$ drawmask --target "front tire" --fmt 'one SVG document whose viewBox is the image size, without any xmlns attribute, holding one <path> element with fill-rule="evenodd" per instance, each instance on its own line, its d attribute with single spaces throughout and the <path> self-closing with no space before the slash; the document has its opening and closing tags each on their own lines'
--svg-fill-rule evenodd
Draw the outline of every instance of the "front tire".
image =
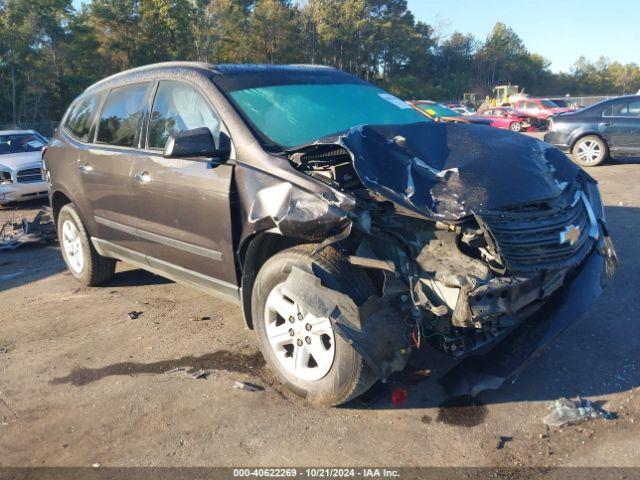
<svg viewBox="0 0 640 480">
<path fill-rule="evenodd" d="M 86 286 L 97 286 L 108 282 L 113 276 L 115 272 L 116 260 L 99 255 L 92 244 L 80 217 L 72 204 L 67 204 L 60 210 L 57 223 L 59 240 L 63 257 L 70 273 L 77 281 Z"/>
<path fill-rule="evenodd" d="M 522 124 L 519 122 L 512 122 L 510 125 L 509 129 L 514 132 L 521 132 L 522 130 Z"/>
<path fill-rule="evenodd" d="M 572 150 L 572 156 L 575 162 L 584 167 L 594 167 L 599 165 L 606 160 L 609 154 L 607 144 L 599 137 L 590 135 L 582 138 L 577 141 Z"/>
<path fill-rule="evenodd" d="M 252 316 L 261 351 L 270 367 L 276 371 L 290 390 L 314 404 L 326 406 L 337 405 L 350 401 L 368 390 L 377 379 L 358 352 L 334 330 L 332 321 L 322 317 L 305 305 L 299 305 L 288 296 L 284 284 L 294 266 L 319 278 L 323 286 L 350 296 L 358 306 L 376 293 L 371 281 L 365 273 L 353 267 L 334 249 L 329 247 L 317 254 L 313 255 L 314 245 L 297 246 L 281 252 L 268 260 L 259 271 L 252 291 Z M 351 325 L 356 329 L 362 328 L 360 318 L 357 325 Z"/>
</svg>

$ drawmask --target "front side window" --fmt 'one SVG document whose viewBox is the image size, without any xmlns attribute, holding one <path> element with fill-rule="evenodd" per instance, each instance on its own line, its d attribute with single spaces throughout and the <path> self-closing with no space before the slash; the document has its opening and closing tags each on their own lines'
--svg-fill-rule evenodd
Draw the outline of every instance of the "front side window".
<svg viewBox="0 0 640 480">
<path fill-rule="evenodd" d="M 98 129 L 97 142 L 117 146 L 133 147 L 140 127 L 140 123 L 143 117 L 144 106 L 147 88 L 147 84 L 137 84 L 129 86 L 115 88 L 109 93 L 101 113 Z"/>
<path fill-rule="evenodd" d="M 261 134 L 275 144 L 285 148 L 300 146 L 329 135 L 343 132 L 353 127 L 364 125 L 386 125 L 425 122 L 429 120 L 400 99 L 372 85 L 345 83 L 334 83 L 330 84 L 300 84 L 265 86 L 230 91 L 231 99 Z"/>
<path fill-rule="evenodd" d="M 163 149 L 170 135 L 180 132 L 205 127 L 210 129 L 215 139 L 218 135 L 220 130 L 220 120 L 200 93 L 190 86 L 179 82 L 167 81 L 160 83 L 155 97 L 148 130 L 148 147 L 154 149 Z"/>
<path fill-rule="evenodd" d="M 71 135 L 78 140 L 85 142 L 89 141 L 92 120 L 99 101 L 99 96 L 93 95 L 80 100 L 73 105 L 68 115 L 64 126 Z"/>
</svg>

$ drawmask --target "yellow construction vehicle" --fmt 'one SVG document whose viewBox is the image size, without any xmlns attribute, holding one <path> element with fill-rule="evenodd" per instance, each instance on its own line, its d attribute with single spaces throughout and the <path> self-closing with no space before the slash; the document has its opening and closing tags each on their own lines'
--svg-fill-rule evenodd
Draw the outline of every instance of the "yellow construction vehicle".
<svg viewBox="0 0 640 480">
<path fill-rule="evenodd" d="M 512 102 L 526 97 L 524 90 L 520 91 L 518 85 L 500 85 L 493 88 L 494 98 L 488 98 L 484 103 L 491 107 L 506 106 L 510 106 Z"/>
</svg>

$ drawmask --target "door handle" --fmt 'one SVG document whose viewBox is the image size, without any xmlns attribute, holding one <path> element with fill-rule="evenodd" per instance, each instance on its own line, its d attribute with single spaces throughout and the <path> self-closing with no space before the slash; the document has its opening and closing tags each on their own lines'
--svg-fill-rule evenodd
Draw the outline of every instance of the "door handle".
<svg viewBox="0 0 640 480">
<path fill-rule="evenodd" d="M 82 172 L 89 172 L 93 171 L 93 167 L 88 163 L 83 163 L 79 165 L 78 164 L 78 169 Z"/>
<path fill-rule="evenodd" d="M 134 180 L 141 184 L 147 184 L 151 182 L 151 177 L 148 172 L 144 171 L 146 172 L 141 172 L 134 175 L 133 176 Z"/>
<path fill-rule="evenodd" d="M 601 122 L 600 121 L 599 126 L 605 127 L 608 127 L 613 125 L 613 122 L 609 121 L 605 122 Z"/>
</svg>

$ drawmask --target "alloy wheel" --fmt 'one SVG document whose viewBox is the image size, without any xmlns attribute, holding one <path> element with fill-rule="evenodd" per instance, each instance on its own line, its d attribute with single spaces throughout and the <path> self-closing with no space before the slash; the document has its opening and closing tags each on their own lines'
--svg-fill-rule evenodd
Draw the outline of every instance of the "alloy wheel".
<svg viewBox="0 0 640 480">
<path fill-rule="evenodd" d="M 70 220 L 65 220 L 62 226 L 62 245 L 70 268 L 76 273 L 82 273 L 84 266 L 84 262 L 83 247 L 81 241 L 80 234 L 75 224 Z"/>
<path fill-rule="evenodd" d="M 304 305 L 299 304 L 286 295 L 284 283 L 274 287 L 268 296 L 265 305 L 265 320 L 266 334 L 270 345 L 280 365 L 288 372 L 301 380 L 311 382 L 320 380 L 331 370 L 335 357 L 335 340 L 333 328 L 330 320 L 325 317 L 318 317 L 306 310 Z"/>
<path fill-rule="evenodd" d="M 593 140 L 586 140 L 579 144 L 576 152 L 578 159 L 586 164 L 590 164 L 597 163 L 601 158 L 603 154 L 603 150 L 601 145 L 597 141 Z"/>
</svg>

